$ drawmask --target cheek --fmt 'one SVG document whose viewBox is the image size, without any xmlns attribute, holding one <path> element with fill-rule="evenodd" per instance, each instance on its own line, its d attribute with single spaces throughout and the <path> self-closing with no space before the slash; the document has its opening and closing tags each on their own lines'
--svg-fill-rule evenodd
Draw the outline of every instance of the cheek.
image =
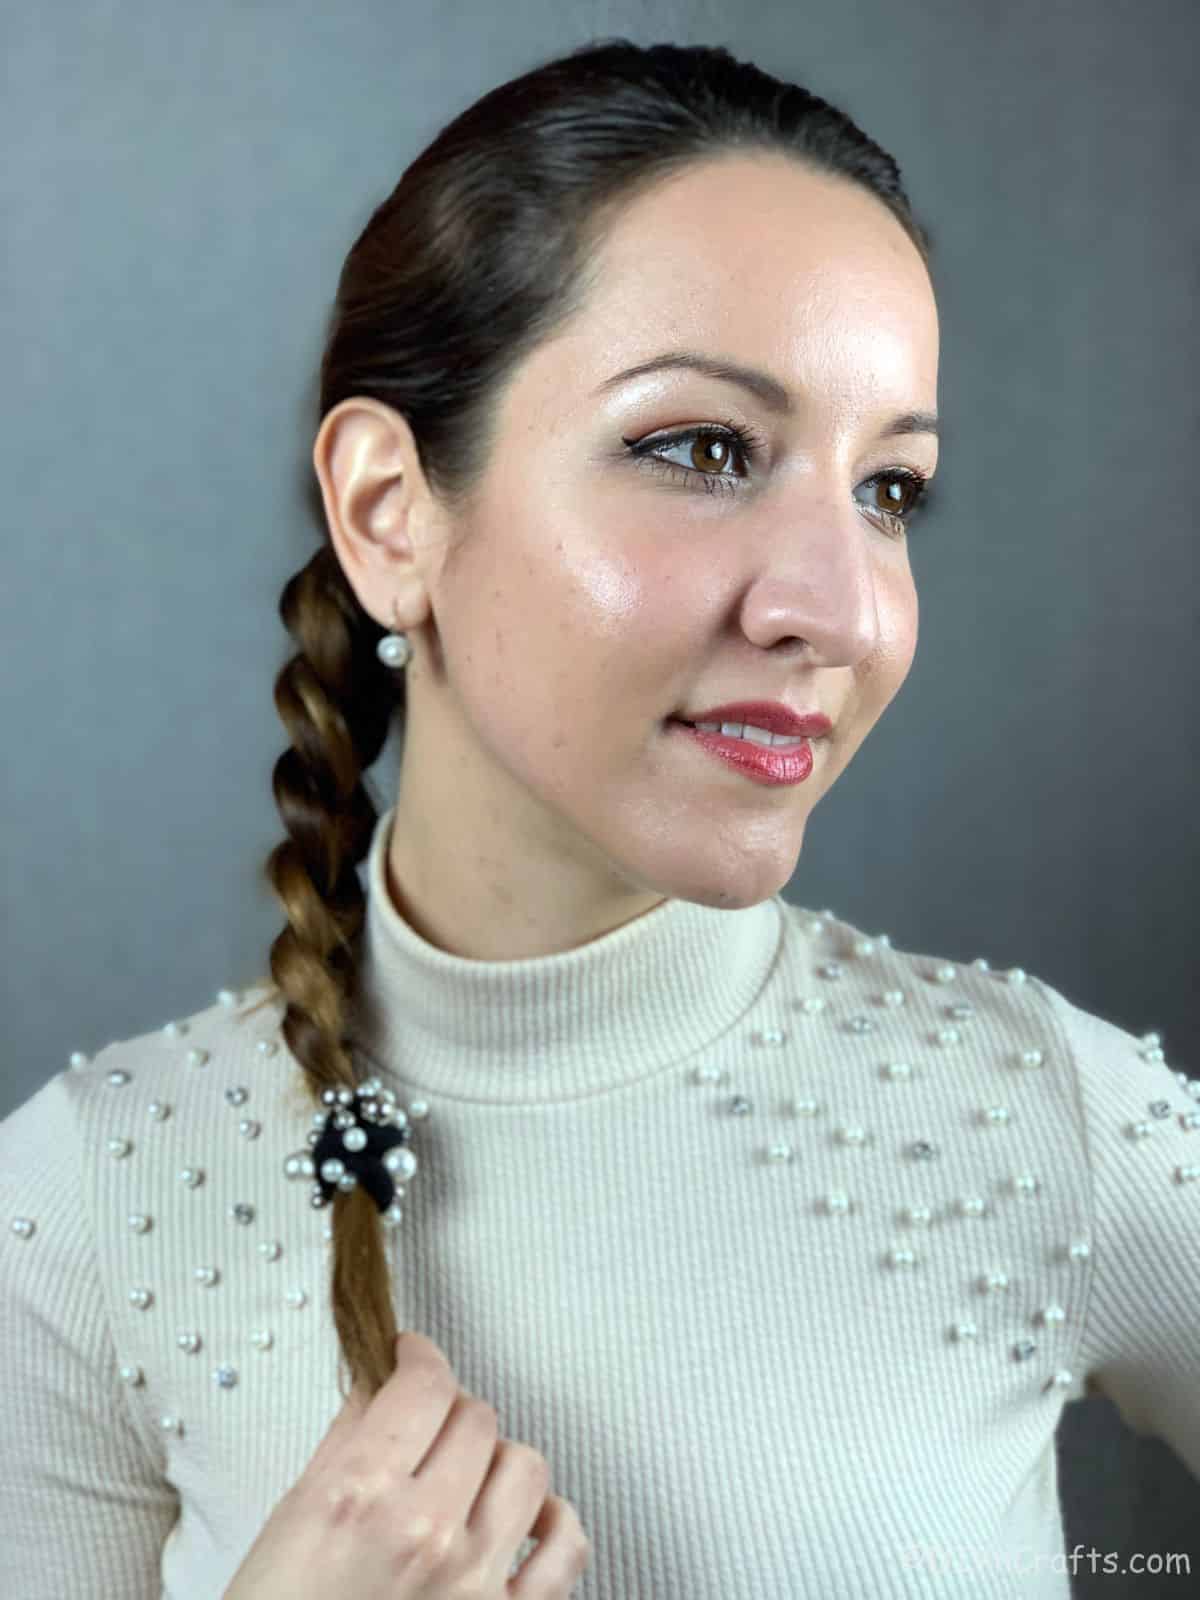
<svg viewBox="0 0 1200 1600">
<path fill-rule="evenodd" d="M 612 710 L 625 706 L 636 722 L 661 699 L 670 656 L 670 622 L 680 614 L 671 570 L 647 533 L 580 518 L 579 512 L 556 514 L 552 501 L 536 509 L 525 501 L 510 511 L 520 522 L 493 515 L 474 529 L 443 589 L 438 623 L 448 681 L 487 744 L 505 746 L 511 758 L 540 760 L 544 755 L 574 751 L 584 763 L 621 739 Z"/>
<path fill-rule="evenodd" d="M 906 564 L 901 572 L 897 572 L 890 583 L 879 587 L 880 644 L 877 654 L 880 673 L 892 681 L 891 694 L 897 690 L 909 671 L 916 653 L 919 614 L 918 597 L 910 566 Z"/>
</svg>

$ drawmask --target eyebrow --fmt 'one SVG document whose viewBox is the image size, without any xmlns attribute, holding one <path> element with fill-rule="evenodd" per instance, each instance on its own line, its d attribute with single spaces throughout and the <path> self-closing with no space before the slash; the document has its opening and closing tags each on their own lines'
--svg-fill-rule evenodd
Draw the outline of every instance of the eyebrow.
<svg viewBox="0 0 1200 1600">
<path fill-rule="evenodd" d="M 690 369 L 717 380 L 737 384 L 755 395 L 773 412 L 789 415 L 794 411 L 793 399 L 789 391 L 771 375 L 760 369 L 690 351 L 667 352 L 623 370 L 604 381 L 593 393 L 604 393 L 631 379 L 657 370 Z M 939 424 L 937 414 L 921 411 L 910 411 L 896 416 L 880 430 L 879 437 L 928 432 L 939 437 Z"/>
</svg>

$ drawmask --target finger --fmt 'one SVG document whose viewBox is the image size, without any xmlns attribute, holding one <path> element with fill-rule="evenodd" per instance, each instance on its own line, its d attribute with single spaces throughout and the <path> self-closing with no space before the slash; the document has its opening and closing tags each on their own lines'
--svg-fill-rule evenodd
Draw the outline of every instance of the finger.
<svg viewBox="0 0 1200 1600">
<path fill-rule="evenodd" d="M 526 1537 L 540 1541 L 537 1547 L 506 1586 L 506 1594 L 513 1600 L 539 1600 L 548 1593 L 566 1593 L 586 1568 L 591 1548 L 581 1548 L 581 1535 L 577 1516 L 568 1503 L 559 1496 L 548 1495 Z"/>
<path fill-rule="evenodd" d="M 352 1387 L 349 1394 L 337 1412 L 312 1457 L 310 1462 L 314 1466 L 319 1466 L 330 1456 L 340 1451 L 343 1441 L 358 1425 L 365 1414 L 370 1402 L 365 1390 L 357 1380 Z"/>
<path fill-rule="evenodd" d="M 367 1457 L 388 1462 L 394 1472 L 412 1476 L 428 1453 L 460 1393 L 450 1365 L 433 1342 L 418 1336 L 405 1338 L 397 1354 L 397 1366 L 358 1422 L 354 1447 Z"/>
</svg>

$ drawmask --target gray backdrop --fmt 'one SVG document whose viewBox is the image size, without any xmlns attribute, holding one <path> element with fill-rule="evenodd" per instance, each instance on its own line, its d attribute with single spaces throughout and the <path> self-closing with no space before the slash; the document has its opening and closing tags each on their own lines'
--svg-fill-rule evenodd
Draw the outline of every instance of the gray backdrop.
<svg viewBox="0 0 1200 1600">
<path fill-rule="evenodd" d="M 0 1116 L 81 1051 L 142 1032 L 261 972 L 281 916 L 258 873 L 280 830 L 268 776 L 284 741 L 270 686 L 290 646 L 275 609 L 282 584 L 314 548 L 303 502 L 320 331 L 345 251 L 407 162 L 468 100 L 544 56 L 601 34 L 722 44 L 834 100 L 894 154 L 934 240 L 942 327 L 940 501 L 910 534 L 922 612 L 918 656 L 906 686 L 813 819 L 788 897 L 891 935 L 901 947 L 1025 968 L 1129 1030 L 1159 1029 L 1171 1064 L 1200 1075 L 1196 1043 L 1197 567 L 1195 516 L 1197 234 L 1195 77 L 1200 9 L 1186 0 L 754 3 L 457 5 L 350 0 L 320 10 L 273 1 L 6 5 L 0 25 L 0 164 L 5 240 L 0 336 L 5 541 L 0 595 L 4 933 L 0 971 L 7 1029 Z M 1079 1580 L 1079 1595 L 1183 1595 L 1200 1571 L 1199 1490 L 1165 1447 L 1127 1432 L 1106 1400 L 1071 1405 L 1060 1430 L 1069 1533 L 1102 1550 L 1192 1552 L 1192 1578 Z M 390 805 L 397 771 L 391 746 L 373 776 Z"/>
</svg>

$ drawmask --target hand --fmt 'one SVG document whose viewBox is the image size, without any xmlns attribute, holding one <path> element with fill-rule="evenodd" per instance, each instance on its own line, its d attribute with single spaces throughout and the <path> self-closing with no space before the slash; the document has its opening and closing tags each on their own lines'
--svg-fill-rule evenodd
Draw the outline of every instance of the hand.
<svg viewBox="0 0 1200 1600">
<path fill-rule="evenodd" d="M 369 1403 L 356 1384 L 301 1476 L 279 1501 L 224 1595 L 224 1600 L 323 1600 L 343 1594 L 369 1600 L 565 1600 L 590 1560 L 592 1547 L 571 1504 L 549 1492 L 549 1467 L 534 1447 L 499 1438 L 495 1408 L 459 1388 L 447 1359 L 431 1340 L 409 1332 L 398 1339 L 396 1369 Z M 508 1576 L 525 1536 L 540 1542 L 514 1579 Z"/>
</svg>

